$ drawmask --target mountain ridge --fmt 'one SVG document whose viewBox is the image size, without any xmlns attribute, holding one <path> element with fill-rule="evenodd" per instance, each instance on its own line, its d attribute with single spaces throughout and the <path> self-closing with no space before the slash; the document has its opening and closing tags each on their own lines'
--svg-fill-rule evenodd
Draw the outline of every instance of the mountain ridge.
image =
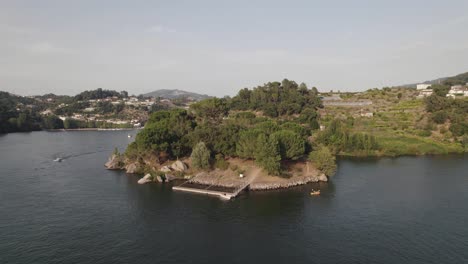
<svg viewBox="0 0 468 264">
<path fill-rule="evenodd" d="M 191 98 L 194 100 L 198 101 L 212 97 L 205 94 L 201 94 L 193 92 L 189 92 L 184 90 L 176 89 L 160 89 L 144 94 L 142 94 L 146 97 L 159 97 L 169 99 L 187 98 Z"/>
</svg>

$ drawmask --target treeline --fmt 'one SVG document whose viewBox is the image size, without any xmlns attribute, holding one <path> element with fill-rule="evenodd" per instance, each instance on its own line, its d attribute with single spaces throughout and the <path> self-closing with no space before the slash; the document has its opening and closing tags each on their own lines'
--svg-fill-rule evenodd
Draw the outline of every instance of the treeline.
<svg viewBox="0 0 468 264">
<path fill-rule="evenodd" d="M 102 99 L 109 97 L 113 97 L 115 96 L 119 98 L 127 98 L 128 96 L 128 92 L 126 91 L 121 91 L 120 93 L 116 91 L 112 90 L 107 90 L 100 88 L 99 88 L 95 90 L 88 90 L 81 93 L 75 96 L 75 99 L 79 101 L 91 100 Z"/>
<path fill-rule="evenodd" d="M 41 117 L 32 109 L 21 111 L 17 111 L 17 105 L 20 104 L 26 105 L 34 103 L 34 99 L 15 96 L 10 94 L 6 92 L 0 92 L 0 133 L 17 132 L 25 131 L 40 130 Z"/>
<path fill-rule="evenodd" d="M 230 100 L 230 108 L 233 110 L 249 110 L 262 111 L 266 116 L 273 117 L 284 115 L 290 115 L 299 114 L 305 111 L 315 110 L 320 107 L 323 107 L 321 101 L 318 96 L 318 92 L 316 88 L 308 89 L 306 85 L 302 82 L 299 86 L 296 82 L 285 79 L 281 82 L 270 82 L 268 83 L 250 90 L 246 88 L 240 90 L 238 94 Z"/>
</svg>

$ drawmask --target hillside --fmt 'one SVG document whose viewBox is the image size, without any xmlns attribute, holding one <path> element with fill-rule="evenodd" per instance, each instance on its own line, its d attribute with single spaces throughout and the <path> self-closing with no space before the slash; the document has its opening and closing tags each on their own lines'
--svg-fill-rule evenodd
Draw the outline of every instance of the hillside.
<svg viewBox="0 0 468 264">
<path fill-rule="evenodd" d="M 417 84 L 421 83 L 428 84 L 439 84 L 450 85 L 463 84 L 468 83 L 468 72 L 464 72 L 466 73 L 459 74 L 451 77 L 444 77 L 417 83 L 408 84 L 402 85 L 399 87 L 416 88 Z"/>
<path fill-rule="evenodd" d="M 174 89 L 161 89 L 149 93 L 143 94 L 143 96 L 148 97 L 159 97 L 168 99 L 172 99 L 187 98 L 192 99 L 196 101 L 198 101 L 209 98 L 211 97 L 207 95 L 195 93 L 182 90 Z"/>
</svg>

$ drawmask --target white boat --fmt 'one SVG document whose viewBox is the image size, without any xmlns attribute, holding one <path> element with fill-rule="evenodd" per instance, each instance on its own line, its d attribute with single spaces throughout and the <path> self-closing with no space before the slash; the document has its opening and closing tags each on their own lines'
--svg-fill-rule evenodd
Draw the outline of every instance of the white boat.
<svg viewBox="0 0 468 264">
<path fill-rule="evenodd" d="M 54 159 L 54 162 L 61 162 L 62 160 L 62 158 L 58 158 Z"/>
<path fill-rule="evenodd" d="M 128 136 L 128 138 L 131 138 L 132 137 L 129 133 Z"/>
</svg>

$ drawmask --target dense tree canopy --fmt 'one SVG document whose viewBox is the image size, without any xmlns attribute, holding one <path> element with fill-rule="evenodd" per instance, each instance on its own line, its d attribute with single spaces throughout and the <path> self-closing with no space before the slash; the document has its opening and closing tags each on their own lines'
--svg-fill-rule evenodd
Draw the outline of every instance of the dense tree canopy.
<svg viewBox="0 0 468 264">
<path fill-rule="evenodd" d="M 119 92 L 112 90 L 106 90 L 101 88 L 97 88 L 99 89 L 85 91 L 75 96 L 76 101 L 77 100 L 85 100 L 102 99 L 115 96 L 120 98 L 124 97 L 128 97 L 128 93 L 125 91 Z"/>
<path fill-rule="evenodd" d="M 230 103 L 231 109 L 238 110 L 254 110 L 262 111 L 267 116 L 273 117 L 285 115 L 299 114 L 305 106 L 314 109 L 322 107 L 321 101 L 318 97 L 317 92 L 313 90 L 308 90 L 305 84 L 298 86 L 296 82 L 285 79 L 281 82 L 270 82 L 268 83 L 250 90 L 246 88 L 239 91 L 238 95 L 232 98 Z"/>
</svg>

